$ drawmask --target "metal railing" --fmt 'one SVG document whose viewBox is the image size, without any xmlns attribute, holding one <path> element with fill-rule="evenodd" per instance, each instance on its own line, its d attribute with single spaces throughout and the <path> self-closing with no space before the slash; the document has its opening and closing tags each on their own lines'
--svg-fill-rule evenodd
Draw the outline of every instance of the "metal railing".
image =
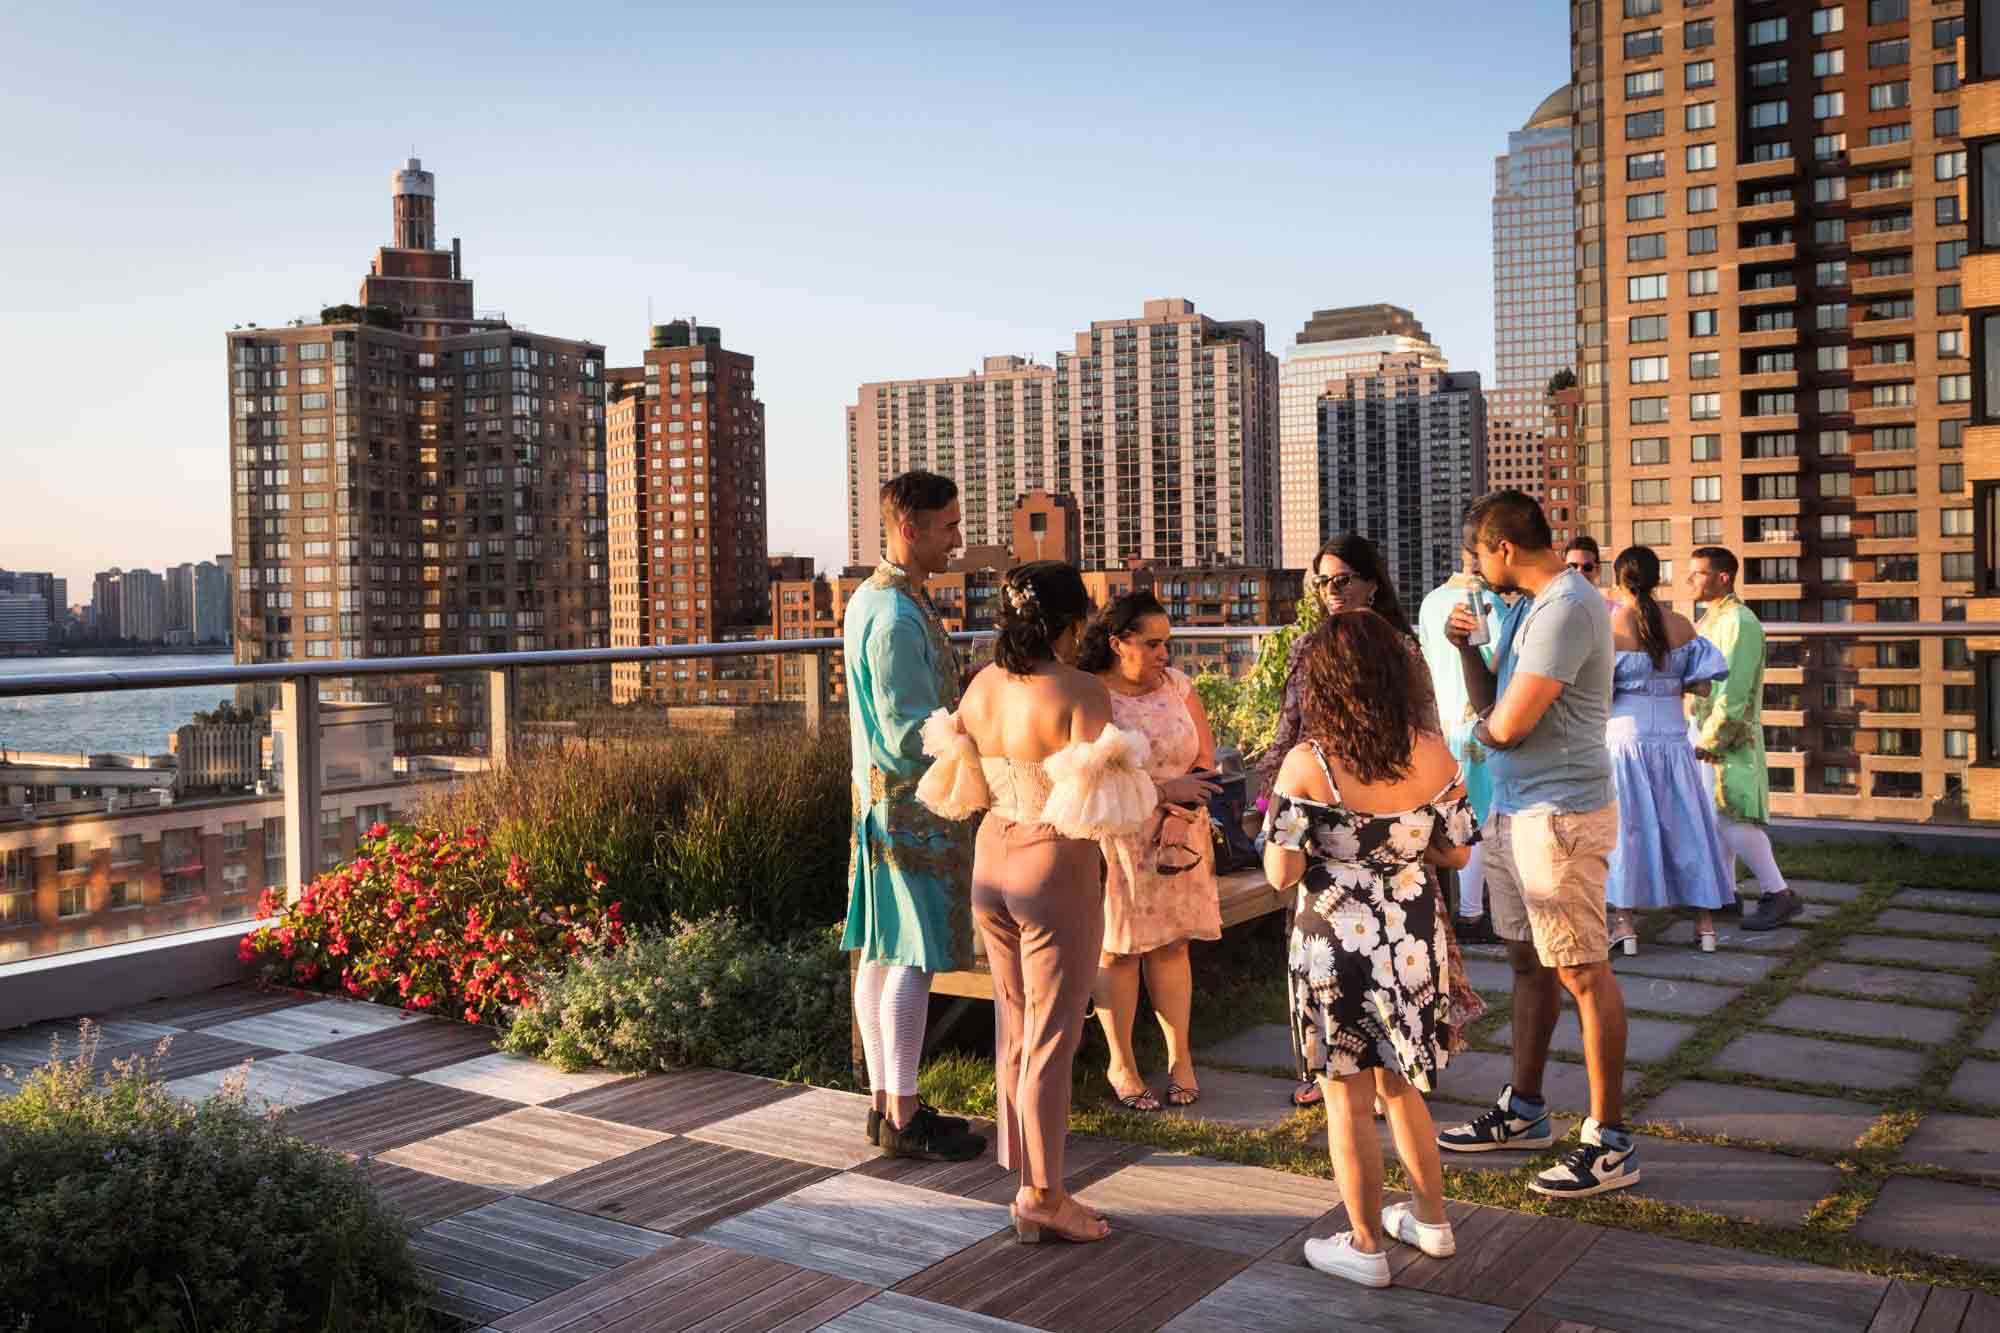
<svg viewBox="0 0 2000 1333">
<path fill-rule="evenodd" d="M 289 717 L 279 768 L 281 792 L 257 797 L 268 804 L 282 799 L 284 883 L 293 895 L 322 870 L 323 790 L 321 688 L 324 681 L 471 673 L 482 679 L 488 752 L 484 759 L 461 759 L 459 770 L 505 766 L 517 752 L 522 729 L 520 673 L 534 668 L 570 668 L 763 657 L 802 659 L 795 685 L 780 671 L 776 697 L 787 706 L 802 706 L 804 726 L 817 731 L 833 708 L 834 656 L 843 646 L 837 638 L 741 641 L 684 645 L 282 662 L 0 676 L 0 700 L 83 693 L 96 694 L 193 686 L 276 686 L 280 708 Z M 2000 639 L 2000 622 L 1765 623 L 1766 638 L 1776 643 L 1868 642 L 1937 639 Z M 1191 642 L 1239 641 L 1247 648 L 1214 664 L 1241 669 L 1277 626 L 1179 627 L 1174 637 Z M 1772 668 L 1818 675 L 1848 666 L 1777 661 Z M 960 644 L 977 645 L 993 638 L 991 631 L 953 634 Z M 1803 760 L 1779 750 L 1780 762 L 1803 774 Z M 267 876 L 277 868 L 273 849 L 266 845 Z M 1992 709 L 1994 701 L 1975 697 L 1975 710 Z M 1797 712 L 1808 714 L 1826 711 L 1808 703 Z M 1920 683 L 1936 685 L 1933 665 Z M 1910 667 L 1884 667 L 1902 673 L 1906 684 Z M 72 816 L 51 810 L 52 823 Z M 1833 712 L 1855 713 L 1852 703 Z M 1916 818 L 1913 809 L 1896 818 Z"/>
</svg>

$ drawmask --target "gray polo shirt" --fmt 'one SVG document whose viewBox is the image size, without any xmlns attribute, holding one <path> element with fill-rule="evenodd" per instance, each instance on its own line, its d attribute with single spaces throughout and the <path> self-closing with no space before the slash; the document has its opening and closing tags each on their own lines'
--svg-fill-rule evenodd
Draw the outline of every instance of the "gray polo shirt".
<svg viewBox="0 0 2000 1333">
<path fill-rule="evenodd" d="M 1508 814 L 1577 813 L 1598 810 L 1614 802 L 1615 790 L 1605 737 L 1613 688 L 1614 654 L 1608 607 L 1598 589 L 1575 572 L 1566 572 L 1550 582 L 1504 634 L 1495 658 L 1496 699 L 1504 698 L 1516 671 L 1561 681 L 1564 689 L 1525 740 L 1511 749 L 1492 751 L 1487 763 L 1495 785 L 1493 811 Z"/>
</svg>

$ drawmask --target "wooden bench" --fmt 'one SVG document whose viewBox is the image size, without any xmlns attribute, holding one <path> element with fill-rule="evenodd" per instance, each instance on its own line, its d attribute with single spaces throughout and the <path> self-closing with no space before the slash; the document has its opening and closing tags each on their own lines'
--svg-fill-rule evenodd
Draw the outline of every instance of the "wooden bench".
<svg viewBox="0 0 2000 1333">
<path fill-rule="evenodd" d="M 1222 925 L 1225 929 L 1284 909 L 1288 895 L 1270 887 L 1262 869 L 1229 873 L 1218 878 L 1218 892 Z M 991 1002 L 993 995 L 991 975 L 983 954 L 976 956 L 974 967 L 936 975 L 933 979 L 932 994 Z"/>
</svg>

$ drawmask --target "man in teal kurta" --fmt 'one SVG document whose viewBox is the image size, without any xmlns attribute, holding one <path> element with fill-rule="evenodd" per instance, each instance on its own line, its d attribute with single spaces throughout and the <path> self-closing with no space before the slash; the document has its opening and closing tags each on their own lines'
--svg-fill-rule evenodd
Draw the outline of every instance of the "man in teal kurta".
<svg viewBox="0 0 2000 1333">
<path fill-rule="evenodd" d="M 960 543 L 960 511 L 955 483 L 935 474 L 914 471 L 891 480 L 881 492 L 887 557 L 848 602 L 844 620 L 844 658 L 852 756 L 852 832 L 849 905 L 842 947 L 859 951 L 853 1002 L 875 1100 L 867 1136 L 892 1155 L 963 1161 L 982 1152 L 985 1140 L 969 1132 L 965 1120 L 941 1116 L 918 1099 L 917 1082 L 932 975 L 971 963 L 969 884 L 974 828 L 971 821 L 945 821 L 918 802 L 915 789 L 930 761 L 923 753 L 921 729 L 934 709 L 955 710 L 962 687 L 960 662 L 924 589 L 928 576 L 941 570 Z"/>
<path fill-rule="evenodd" d="M 1721 837 L 1730 854 L 1732 881 L 1738 857 L 1750 865 L 1762 900 L 1744 916 L 1743 928 L 1752 931 L 1773 930 L 1803 909 L 1777 868 L 1765 826 L 1768 821 L 1769 790 L 1761 712 L 1765 665 L 1765 636 L 1759 619 L 1735 594 L 1738 559 L 1724 547 L 1699 547 L 1694 553 L 1687 582 L 1697 602 L 1707 607 L 1697 630 L 1720 650 L 1730 666 L 1728 677 L 1714 683 L 1707 696 L 1689 695 L 1690 737 L 1700 759 L 1711 767 Z"/>
</svg>

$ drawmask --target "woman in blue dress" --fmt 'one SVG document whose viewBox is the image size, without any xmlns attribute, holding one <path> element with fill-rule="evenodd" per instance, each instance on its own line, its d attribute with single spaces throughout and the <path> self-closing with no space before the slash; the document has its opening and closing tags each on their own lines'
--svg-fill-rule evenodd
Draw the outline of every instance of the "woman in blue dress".
<svg viewBox="0 0 2000 1333">
<path fill-rule="evenodd" d="M 1632 914 L 1635 909 L 1692 908 L 1698 912 L 1698 939 L 1703 953 L 1716 947 L 1712 911 L 1734 901 L 1734 891 L 1708 785 L 1702 780 L 1683 716 L 1684 693 L 1706 694 L 1710 683 L 1729 674 L 1726 659 L 1687 619 L 1660 605 L 1653 596 L 1660 579 L 1660 561 L 1650 548 L 1634 545 L 1619 554 L 1613 567 L 1619 605 L 1611 618 L 1615 648 L 1614 693 L 1607 735 L 1616 785 L 1620 831 L 1610 864 L 1605 896 L 1612 913 L 1611 944 L 1629 955 L 1638 952 Z"/>
</svg>

